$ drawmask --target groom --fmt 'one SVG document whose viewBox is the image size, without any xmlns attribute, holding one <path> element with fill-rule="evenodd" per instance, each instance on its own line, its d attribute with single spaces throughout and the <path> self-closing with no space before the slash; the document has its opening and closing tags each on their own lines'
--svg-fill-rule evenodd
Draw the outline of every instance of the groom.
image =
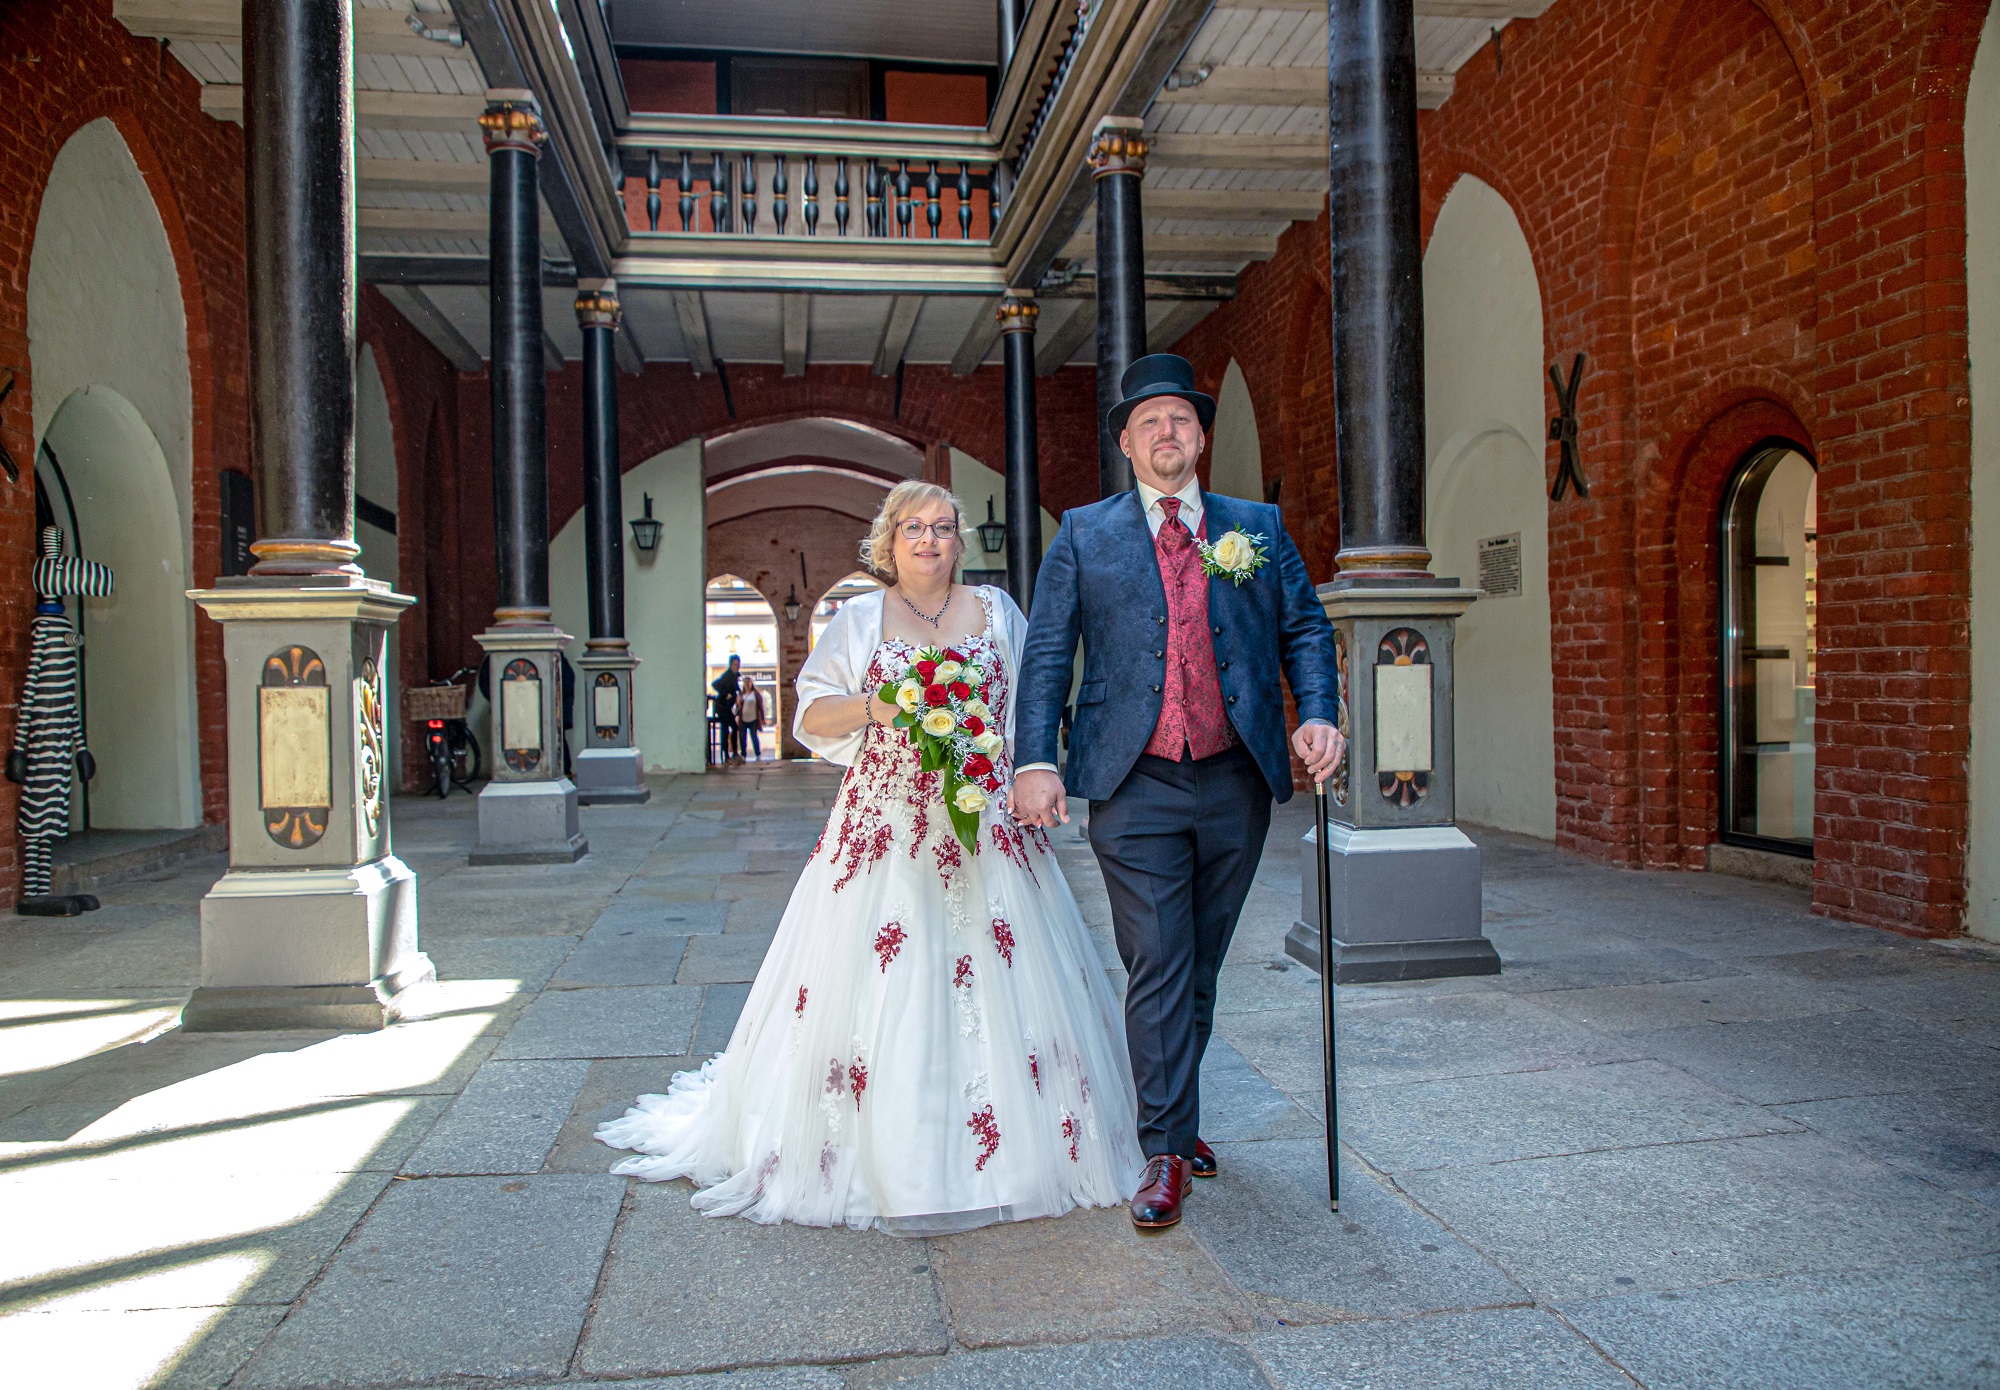
<svg viewBox="0 0 2000 1390">
<path fill-rule="evenodd" d="M 1118 949 L 1128 973 L 1126 1033 L 1138 1097 L 1139 1140 L 1149 1162 L 1130 1213 L 1142 1229 L 1176 1224 L 1192 1176 L 1215 1176 L 1216 1156 L 1199 1137 L 1198 1069 L 1211 1032 L 1218 973 L 1260 859 L 1273 805 L 1293 794 L 1279 671 L 1289 681 L 1301 722 L 1290 741 L 1314 780 L 1326 776 L 1341 755 L 1332 630 L 1276 507 L 1203 492 L 1195 475 L 1216 403 L 1193 387 L 1193 368 L 1179 356 L 1156 353 L 1127 368 L 1108 425 L 1132 463 L 1138 488 L 1068 512 L 1041 566 L 1019 680 L 1012 813 L 1021 821 L 1047 827 L 1068 820 L 1066 792 L 1090 801 L 1088 832 L 1108 889 Z M 1066 776 L 1056 773 L 1057 731 L 1079 635 L 1085 651 Z"/>
</svg>

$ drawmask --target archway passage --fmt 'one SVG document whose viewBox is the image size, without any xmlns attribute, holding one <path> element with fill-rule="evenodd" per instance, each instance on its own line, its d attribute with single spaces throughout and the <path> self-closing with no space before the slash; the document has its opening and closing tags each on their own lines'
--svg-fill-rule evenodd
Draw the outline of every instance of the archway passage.
<svg viewBox="0 0 2000 1390">
<path fill-rule="evenodd" d="M 1217 395 L 1217 411 L 1209 449 L 1209 490 L 1223 495 L 1257 501 L 1266 500 L 1261 447 L 1253 401 L 1241 365 L 1231 357 Z"/>
<path fill-rule="evenodd" d="M 1987 12 L 1966 98 L 1965 163 L 1967 214 L 1966 274 L 1971 406 L 1971 685 L 1966 929 L 1974 935 L 2000 942 L 2000 6 Z"/>
<path fill-rule="evenodd" d="M 728 761 L 730 754 L 748 760 L 775 759 L 779 754 L 778 741 L 767 732 L 779 726 L 779 627 L 776 613 L 756 588 L 731 573 L 712 579 L 705 587 L 705 682 L 710 692 L 710 762 Z M 764 701 L 762 721 L 753 728 L 743 717 L 740 697 L 734 709 L 725 712 L 726 691 L 717 694 L 717 682 L 733 667 L 738 674 L 737 694 L 754 682 Z M 742 725 L 733 748 L 720 747 L 721 732 L 732 724 Z"/>
<path fill-rule="evenodd" d="M 1434 572 L 1482 589 L 1482 597 L 1458 622 L 1455 649 L 1459 693 L 1455 711 L 1456 813 L 1465 820 L 1552 839 L 1557 832 L 1553 661 L 1548 570 L 1548 515 L 1541 444 L 1543 322 L 1540 289 L 1528 244 L 1512 209 L 1494 189 L 1469 175 L 1455 184 L 1440 213 L 1425 256 L 1426 430 L 1432 449 L 1428 481 L 1428 532 Z"/>
<path fill-rule="evenodd" d="M 90 825 L 97 829 L 189 828 L 200 824 L 192 619 L 187 599 L 186 543 L 167 463 L 159 443 L 134 406 L 114 391 L 102 387 L 79 390 L 61 405 L 43 438 L 41 451 L 68 484 L 81 556 L 112 567 L 116 588 L 109 598 L 68 601 L 83 605 L 87 637 L 83 652 L 84 716 L 98 771 L 90 790 Z"/>
<path fill-rule="evenodd" d="M 1724 500 L 1720 531 L 1722 615 L 1721 679 L 1720 837 L 1722 841 L 1809 855 L 1813 845 L 1817 533 L 1817 474 L 1810 460 L 1793 448 L 1775 444 L 1754 451 L 1737 471 Z"/>
</svg>

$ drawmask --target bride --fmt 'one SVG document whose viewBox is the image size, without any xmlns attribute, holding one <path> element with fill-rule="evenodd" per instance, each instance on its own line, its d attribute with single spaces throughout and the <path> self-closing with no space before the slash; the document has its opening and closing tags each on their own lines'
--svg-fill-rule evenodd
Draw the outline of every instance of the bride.
<svg viewBox="0 0 2000 1390">
<path fill-rule="evenodd" d="M 962 550 L 961 507 L 943 487 L 910 480 L 891 490 L 862 547 L 862 560 L 890 586 L 847 602 L 834 617 L 797 677 L 796 733 L 809 748 L 848 769 L 820 840 L 802 873 L 726 1050 L 596 1132 L 605 1144 L 638 1152 L 611 1171 L 657 1181 L 688 1177 L 699 1187 L 692 1204 L 710 1215 L 931 1234 L 1121 1203 L 1131 1196 L 1144 1161 L 1134 1138 L 1135 1097 L 1117 1004 L 1044 832 L 1014 825 L 996 793 L 978 813 L 974 851 L 956 837 L 937 772 L 927 772 L 879 689 L 900 679 L 923 647 L 949 653 L 986 674 L 991 721 L 1006 734 L 990 782 L 1010 777 L 1013 722 L 1010 694 L 1026 619 L 1003 590 L 952 583 Z"/>
</svg>

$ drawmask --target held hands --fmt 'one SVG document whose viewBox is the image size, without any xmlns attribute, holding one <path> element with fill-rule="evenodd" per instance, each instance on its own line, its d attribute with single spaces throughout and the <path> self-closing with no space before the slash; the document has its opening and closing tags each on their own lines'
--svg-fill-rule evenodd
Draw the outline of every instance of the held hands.
<svg viewBox="0 0 2000 1390">
<path fill-rule="evenodd" d="M 1331 724 L 1316 720 L 1301 724 L 1293 733 L 1291 741 L 1294 750 L 1305 765 L 1309 778 L 1315 782 L 1323 782 L 1331 773 L 1343 754 L 1346 744 L 1344 736 Z"/>
<path fill-rule="evenodd" d="M 1043 769 L 1034 769 L 1017 774 L 1008 795 L 1008 811 L 1019 823 L 1051 829 L 1059 823 L 1067 824 L 1066 794 L 1059 774 Z"/>
</svg>

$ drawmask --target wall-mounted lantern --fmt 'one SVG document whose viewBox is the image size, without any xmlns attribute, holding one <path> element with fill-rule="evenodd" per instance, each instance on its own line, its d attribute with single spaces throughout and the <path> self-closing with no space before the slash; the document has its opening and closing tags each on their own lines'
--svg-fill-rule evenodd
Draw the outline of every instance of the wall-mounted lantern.
<svg viewBox="0 0 2000 1390">
<path fill-rule="evenodd" d="M 993 498 L 988 496 L 988 519 L 976 527 L 978 532 L 982 549 L 988 555 L 998 554 L 1005 546 L 1006 532 L 1005 523 L 998 521 L 994 518 L 994 509 Z"/>
<path fill-rule="evenodd" d="M 797 622 L 801 611 L 801 604 L 796 593 L 796 586 L 789 586 L 788 595 L 783 604 L 783 612 L 787 622 Z"/>
<path fill-rule="evenodd" d="M 649 554 L 657 550 L 664 524 L 654 518 L 651 494 L 643 494 L 644 514 L 642 518 L 631 519 L 630 523 L 636 547 L 640 552 Z"/>
</svg>

